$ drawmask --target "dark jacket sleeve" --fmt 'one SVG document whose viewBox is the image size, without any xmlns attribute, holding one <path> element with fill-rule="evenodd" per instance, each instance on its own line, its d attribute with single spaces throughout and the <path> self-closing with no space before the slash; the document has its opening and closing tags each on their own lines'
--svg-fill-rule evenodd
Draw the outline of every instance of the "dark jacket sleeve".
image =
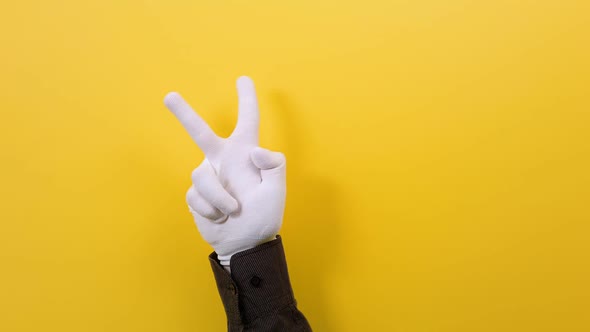
<svg viewBox="0 0 590 332">
<path fill-rule="evenodd" d="M 246 331 L 266 332 L 275 331 L 312 331 L 305 317 L 297 308 L 289 278 L 285 256 L 281 238 L 278 235 L 276 239 L 253 248 L 233 255 L 230 261 L 231 276 L 220 264 L 214 251 L 209 257 L 221 299 L 223 303 L 227 317 L 227 327 L 229 332 Z"/>
</svg>

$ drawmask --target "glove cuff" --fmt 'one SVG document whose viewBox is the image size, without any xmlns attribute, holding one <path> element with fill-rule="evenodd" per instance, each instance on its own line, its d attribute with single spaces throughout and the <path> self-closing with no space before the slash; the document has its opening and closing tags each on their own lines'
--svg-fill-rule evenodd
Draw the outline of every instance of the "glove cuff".
<svg viewBox="0 0 590 332">
<path fill-rule="evenodd" d="M 224 255 L 220 255 L 216 249 L 217 258 L 222 266 L 229 268 L 232 256 L 241 252 L 248 250 L 265 243 L 268 242 L 275 240 L 278 236 L 276 234 L 266 239 L 262 239 L 257 242 L 250 245 L 241 247 L 239 250 L 230 254 Z"/>
</svg>

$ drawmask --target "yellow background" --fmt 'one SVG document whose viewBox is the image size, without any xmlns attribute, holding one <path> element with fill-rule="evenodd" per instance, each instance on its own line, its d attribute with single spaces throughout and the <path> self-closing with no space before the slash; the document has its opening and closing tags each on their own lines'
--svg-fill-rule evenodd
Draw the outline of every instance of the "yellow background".
<svg viewBox="0 0 590 332">
<path fill-rule="evenodd" d="M 261 142 L 265 147 L 286 152 L 288 160 L 288 199 L 283 231 L 292 280 L 300 306 L 316 331 L 590 331 L 590 6 L 588 1 L 343 0 L 253 1 L 239 0 L 179 1 L 4 1 L 0 14 L 0 152 L 0 331 L 223 331 L 225 318 L 206 256 L 212 250 L 201 239 L 183 200 L 192 170 L 204 157 L 161 102 L 166 91 L 179 90 L 220 135 L 230 134 L 236 119 L 235 78 L 246 73 L 257 83 L 262 115 Z"/>
</svg>

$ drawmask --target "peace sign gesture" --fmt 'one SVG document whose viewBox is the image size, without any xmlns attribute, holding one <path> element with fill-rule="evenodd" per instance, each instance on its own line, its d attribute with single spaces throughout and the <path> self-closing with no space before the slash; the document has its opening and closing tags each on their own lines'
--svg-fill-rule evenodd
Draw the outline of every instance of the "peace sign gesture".
<svg viewBox="0 0 590 332">
<path fill-rule="evenodd" d="M 205 159 L 192 173 L 193 184 L 189 189 L 186 196 L 188 205 L 203 238 L 214 248 L 222 265 L 229 266 L 231 255 L 249 249 L 275 238 L 282 224 L 286 192 L 286 164 L 284 155 L 258 147 L 259 133 L 259 118 L 258 105 L 254 85 L 250 78 L 244 76 L 237 79 L 237 85 L 239 104 L 237 125 L 229 138 L 222 138 L 216 135 L 207 124 L 184 100 L 178 93 L 172 92 L 165 97 L 164 102 L 168 109 L 173 113 L 205 155 Z"/>
</svg>

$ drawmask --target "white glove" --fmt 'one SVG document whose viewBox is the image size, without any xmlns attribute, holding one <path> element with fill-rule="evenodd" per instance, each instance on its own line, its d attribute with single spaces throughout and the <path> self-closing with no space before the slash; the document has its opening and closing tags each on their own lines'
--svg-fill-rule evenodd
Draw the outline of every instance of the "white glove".
<svg viewBox="0 0 590 332">
<path fill-rule="evenodd" d="M 275 239 L 282 224 L 286 192 L 286 162 L 283 154 L 258 147 L 259 117 L 258 108 L 254 85 L 249 77 L 240 77 L 237 81 L 239 104 L 239 113 L 236 127 L 230 137 L 224 139 L 217 136 L 200 116 L 191 109 L 178 93 L 172 92 L 165 97 L 164 102 L 167 107 L 178 119 L 205 155 L 205 159 L 192 173 L 193 184 L 189 189 L 186 196 L 190 211 L 203 238 L 214 248 L 222 265 L 229 266 L 231 255 L 252 248 L 262 243 Z"/>
</svg>

